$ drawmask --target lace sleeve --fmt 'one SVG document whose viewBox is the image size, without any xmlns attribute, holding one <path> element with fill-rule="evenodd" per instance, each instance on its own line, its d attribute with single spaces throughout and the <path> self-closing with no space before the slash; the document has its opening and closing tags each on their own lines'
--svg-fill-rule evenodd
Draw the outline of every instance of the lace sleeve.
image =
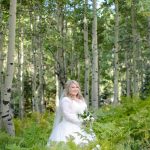
<svg viewBox="0 0 150 150">
<path fill-rule="evenodd" d="M 71 108 L 71 101 L 67 98 L 63 98 L 61 104 L 62 114 L 63 116 L 66 120 L 76 124 L 81 124 L 82 122 L 83 121 L 79 119 L 77 114 L 72 111 Z"/>
</svg>

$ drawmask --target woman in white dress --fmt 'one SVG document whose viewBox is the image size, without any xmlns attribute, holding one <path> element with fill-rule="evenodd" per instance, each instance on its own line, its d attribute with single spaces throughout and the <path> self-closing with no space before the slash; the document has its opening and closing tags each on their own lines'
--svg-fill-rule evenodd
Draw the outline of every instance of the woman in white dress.
<svg viewBox="0 0 150 150">
<path fill-rule="evenodd" d="M 87 106 L 83 97 L 81 93 L 79 84 L 77 81 L 73 80 L 70 80 L 66 83 L 63 95 L 60 101 L 59 108 L 58 108 L 55 120 L 55 125 L 49 138 L 47 145 L 49 148 L 51 141 L 60 142 L 62 141 L 65 142 L 71 138 L 77 144 L 86 144 L 90 141 L 94 140 L 95 137 L 85 132 L 82 128 L 83 119 L 79 117 L 79 114 L 82 114 L 87 108 Z"/>
</svg>

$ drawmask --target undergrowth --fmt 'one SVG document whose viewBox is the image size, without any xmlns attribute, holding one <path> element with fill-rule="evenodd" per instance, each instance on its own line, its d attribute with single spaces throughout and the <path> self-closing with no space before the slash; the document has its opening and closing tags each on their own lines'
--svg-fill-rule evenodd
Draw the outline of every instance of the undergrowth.
<svg viewBox="0 0 150 150">
<path fill-rule="evenodd" d="M 99 109 L 96 113 L 96 120 L 93 125 L 94 131 L 97 137 L 97 140 L 83 147 L 76 146 L 73 142 L 70 141 L 66 144 L 62 143 L 56 144 L 51 145 L 50 150 L 92 150 L 97 144 L 101 144 L 101 150 L 150 150 L 150 99 L 144 100 L 128 99 L 124 98 L 122 103 L 116 106 L 110 105 L 104 106 Z M 18 119 L 14 119 L 15 126 L 16 132 L 16 137 L 11 137 L 4 132 L 0 132 L 0 150 L 49 150 L 46 148 L 46 144 L 53 126 L 53 122 L 54 114 L 44 113 L 46 114 L 41 115 L 37 113 L 33 113 L 30 117 L 22 119 L 22 120 Z"/>
</svg>

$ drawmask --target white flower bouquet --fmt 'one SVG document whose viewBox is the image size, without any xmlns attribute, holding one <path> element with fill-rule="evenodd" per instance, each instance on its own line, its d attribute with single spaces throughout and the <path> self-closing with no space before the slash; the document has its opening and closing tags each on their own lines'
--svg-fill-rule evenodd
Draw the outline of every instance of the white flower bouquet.
<svg viewBox="0 0 150 150">
<path fill-rule="evenodd" d="M 91 112 L 90 112 L 86 110 L 81 114 L 77 114 L 79 115 L 77 116 L 83 120 L 83 127 L 87 132 L 92 133 L 93 133 L 93 129 L 92 128 L 94 120 L 95 120 Z"/>
<path fill-rule="evenodd" d="M 92 113 L 86 110 L 81 114 L 79 114 L 77 115 L 83 119 L 83 121 L 89 121 L 87 122 L 91 121 L 89 122 L 93 121 L 92 122 L 94 121 L 94 117 L 93 117 Z"/>
</svg>

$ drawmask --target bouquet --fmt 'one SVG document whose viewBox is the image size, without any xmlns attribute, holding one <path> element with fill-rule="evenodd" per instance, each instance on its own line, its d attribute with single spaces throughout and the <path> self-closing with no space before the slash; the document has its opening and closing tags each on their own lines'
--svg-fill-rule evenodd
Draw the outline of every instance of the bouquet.
<svg viewBox="0 0 150 150">
<path fill-rule="evenodd" d="M 92 113 L 86 110 L 81 114 L 78 114 L 79 117 L 83 119 L 83 121 L 86 121 L 84 122 L 88 121 L 92 122 L 91 121 L 93 122 L 94 121 L 94 117 L 93 117 Z"/>
<path fill-rule="evenodd" d="M 92 126 L 95 119 L 94 118 L 91 112 L 90 112 L 86 110 L 81 114 L 77 114 L 79 115 L 77 116 L 83 120 L 83 126 L 87 132 L 92 133 L 93 133 L 93 131 Z"/>
</svg>

